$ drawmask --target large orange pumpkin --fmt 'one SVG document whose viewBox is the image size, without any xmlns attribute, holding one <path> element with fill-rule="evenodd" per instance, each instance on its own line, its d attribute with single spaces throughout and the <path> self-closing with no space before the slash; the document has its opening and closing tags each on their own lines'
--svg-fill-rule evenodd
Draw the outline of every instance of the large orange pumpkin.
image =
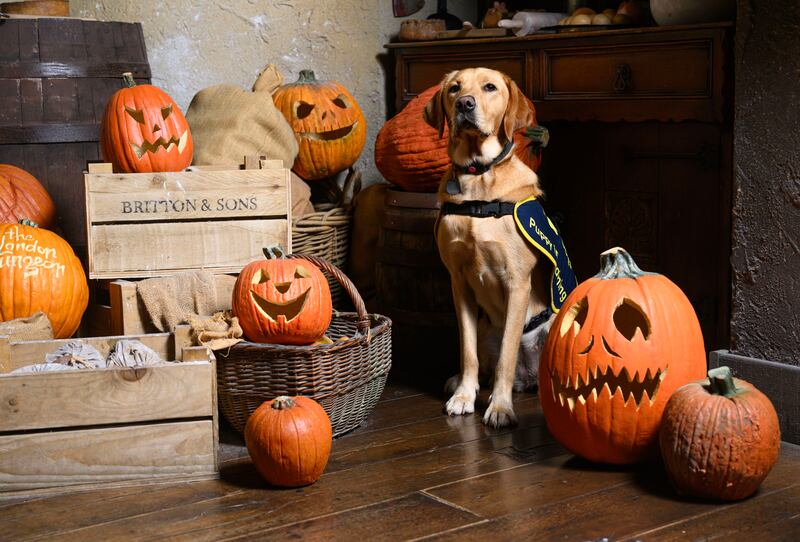
<svg viewBox="0 0 800 542">
<path fill-rule="evenodd" d="M 312 70 L 302 70 L 296 82 L 281 86 L 273 94 L 274 103 L 283 114 L 295 133 L 299 146 L 299 151 L 292 170 L 304 180 L 316 180 L 332 176 L 352 166 L 359 157 L 366 141 L 366 121 L 361 108 L 347 89 L 335 81 L 318 81 Z"/>
<path fill-rule="evenodd" d="M 385 123 L 377 136 L 374 155 L 377 168 L 388 181 L 408 191 L 427 192 L 436 192 L 440 182 L 451 161 L 447 152 L 447 126 L 441 138 L 436 129 L 427 124 L 423 118 L 423 109 L 441 86 L 437 85 L 427 89 L 408 103 L 403 110 Z M 536 172 L 541 162 L 541 153 L 538 143 L 526 137 L 524 129 L 515 133 L 515 154 Z M 534 105 L 529 101 L 529 105 L 534 114 L 534 125 L 536 125 Z"/>
<path fill-rule="evenodd" d="M 553 324 L 542 352 L 539 375 L 541 404 L 549 430 L 563 445 L 578 455 L 593 461 L 620 464 L 632 463 L 644 459 L 655 450 L 662 413 L 669 397 L 679 387 L 705 375 L 705 351 L 699 322 L 689 300 L 674 283 L 662 275 L 643 272 L 624 249 L 614 248 L 602 254 L 600 273 L 580 284 L 567 298 Z"/>
<path fill-rule="evenodd" d="M 685 385 L 673 394 L 666 406 L 660 431 L 660 446 L 665 467 L 675 487 L 682 493 L 698 497 L 725 500 L 743 499 L 754 493 L 777 461 L 780 448 L 780 428 L 776 411 L 768 398 L 748 382 L 733 378 L 729 367 L 719 367 L 708 372 L 708 378 Z"/>
<path fill-rule="evenodd" d="M 248 419 L 244 432 L 245 441 L 251 458 L 257 470 L 269 484 L 284 487 L 298 487 L 313 483 L 321 476 L 327 464 L 332 444 L 332 427 L 328 416 L 322 406 L 311 398 L 281 396 L 258 407 Z"/>
<path fill-rule="evenodd" d="M 104 160 L 112 163 L 116 172 L 139 173 L 181 171 L 191 164 L 193 153 L 193 145 L 189 126 L 179 107 L 169 95 L 159 88 L 148 84 L 136 85 L 130 72 L 123 75 L 127 87 L 116 92 L 108 101 L 101 125 L 101 146 Z"/>
<path fill-rule="evenodd" d="M 332 301 L 329 285 L 321 270 L 308 260 L 284 259 L 282 251 L 272 248 L 264 250 L 267 259 L 250 263 L 240 273 L 233 288 L 232 308 L 240 323 L 246 337 L 252 342 L 303 345 L 312 343 L 323 336 L 332 319 Z"/>
<path fill-rule="evenodd" d="M 29 219 L 44 228 L 51 228 L 55 221 L 55 207 L 52 200 L 46 190 L 34 176 L 22 169 L 8 164 L 0 164 L 0 223 L 16 223 L 22 219 Z"/>
<path fill-rule="evenodd" d="M 88 302 L 88 285 L 82 266 L 69 244 L 55 233 L 26 224 L 0 224 L 0 322 L 30 316 L 42 310 L 50 320 L 56 338 L 69 338 L 77 329 Z"/>
</svg>

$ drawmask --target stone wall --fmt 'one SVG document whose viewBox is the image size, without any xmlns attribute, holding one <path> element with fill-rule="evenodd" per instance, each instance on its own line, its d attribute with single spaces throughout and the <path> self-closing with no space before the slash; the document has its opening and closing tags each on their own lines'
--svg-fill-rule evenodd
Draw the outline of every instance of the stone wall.
<svg viewBox="0 0 800 542">
<path fill-rule="evenodd" d="M 345 85 L 354 95 L 364 111 L 368 125 L 367 143 L 359 163 L 368 181 L 378 179 L 373 158 L 373 142 L 387 115 L 387 78 L 393 74 L 393 64 L 385 59 L 384 45 L 396 34 L 402 19 L 393 18 L 389 0 L 286 0 L 280 1 L 228 0 L 71 0 L 72 15 L 103 20 L 142 22 L 154 84 L 165 89 L 184 110 L 199 89 L 224 82 L 250 88 L 257 74 L 268 63 L 277 64 L 287 80 L 296 80 L 300 69 L 313 68 L 319 79 L 333 79 Z M 462 18 L 476 19 L 477 0 L 450 2 L 454 14 Z M 435 11 L 436 1 L 428 0 L 423 10 L 410 17 L 423 18 Z"/>
</svg>

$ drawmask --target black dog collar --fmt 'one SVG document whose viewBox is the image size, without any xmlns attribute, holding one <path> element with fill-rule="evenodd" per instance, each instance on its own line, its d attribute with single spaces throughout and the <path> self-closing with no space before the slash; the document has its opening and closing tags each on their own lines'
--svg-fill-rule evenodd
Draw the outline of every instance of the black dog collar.
<svg viewBox="0 0 800 542">
<path fill-rule="evenodd" d="M 481 175 L 488 171 L 497 164 L 506 158 L 514 147 L 514 142 L 511 140 L 506 142 L 500 154 L 487 164 L 480 163 L 476 161 L 471 162 L 464 166 L 453 164 L 453 169 L 451 178 L 446 183 L 446 192 L 451 195 L 455 195 L 461 193 L 461 187 L 458 178 L 458 174 Z"/>
</svg>

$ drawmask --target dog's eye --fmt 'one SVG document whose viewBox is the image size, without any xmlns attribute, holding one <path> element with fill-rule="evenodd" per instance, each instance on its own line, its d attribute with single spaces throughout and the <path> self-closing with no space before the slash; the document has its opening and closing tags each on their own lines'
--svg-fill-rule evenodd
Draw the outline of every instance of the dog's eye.
<svg viewBox="0 0 800 542">
<path fill-rule="evenodd" d="M 492 92 L 496 90 L 497 90 L 497 88 L 494 84 L 490 83 L 488 83 L 484 85 L 483 89 L 488 92 Z"/>
<path fill-rule="evenodd" d="M 449 87 L 448 92 L 452 94 L 453 93 L 457 92 L 461 89 L 460 88 L 459 84 L 454 84 Z"/>
</svg>

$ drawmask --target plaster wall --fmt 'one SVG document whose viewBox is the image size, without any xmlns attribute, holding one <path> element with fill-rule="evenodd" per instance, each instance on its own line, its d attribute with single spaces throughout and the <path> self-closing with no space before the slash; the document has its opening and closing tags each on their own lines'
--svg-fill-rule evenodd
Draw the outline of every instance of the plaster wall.
<svg viewBox="0 0 800 542">
<path fill-rule="evenodd" d="M 277 64 L 287 81 L 295 80 L 301 69 L 312 68 L 319 79 L 332 79 L 341 83 L 351 91 L 364 111 L 368 125 L 367 143 L 358 164 L 365 172 L 365 181 L 372 182 L 379 178 L 373 160 L 374 140 L 387 115 L 387 88 L 392 86 L 393 63 L 385 58 L 384 46 L 398 30 L 402 19 L 393 17 L 390 0 L 71 0 L 72 16 L 142 23 L 154 84 L 168 91 L 184 111 L 197 90 L 220 83 L 233 83 L 249 89 L 260 70 L 268 63 Z M 478 0 L 450 1 L 450 11 L 463 19 L 475 20 Z M 436 1 L 428 0 L 424 8 L 409 18 L 423 18 L 436 11 Z"/>
<path fill-rule="evenodd" d="M 733 225 L 733 283 L 732 348 L 738 354 L 800 366 L 800 153 L 800 55 L 800 3 L 775 0 L 739 0 L 736 46 L 735 141 L 735 165 Z"/>
</svg>

